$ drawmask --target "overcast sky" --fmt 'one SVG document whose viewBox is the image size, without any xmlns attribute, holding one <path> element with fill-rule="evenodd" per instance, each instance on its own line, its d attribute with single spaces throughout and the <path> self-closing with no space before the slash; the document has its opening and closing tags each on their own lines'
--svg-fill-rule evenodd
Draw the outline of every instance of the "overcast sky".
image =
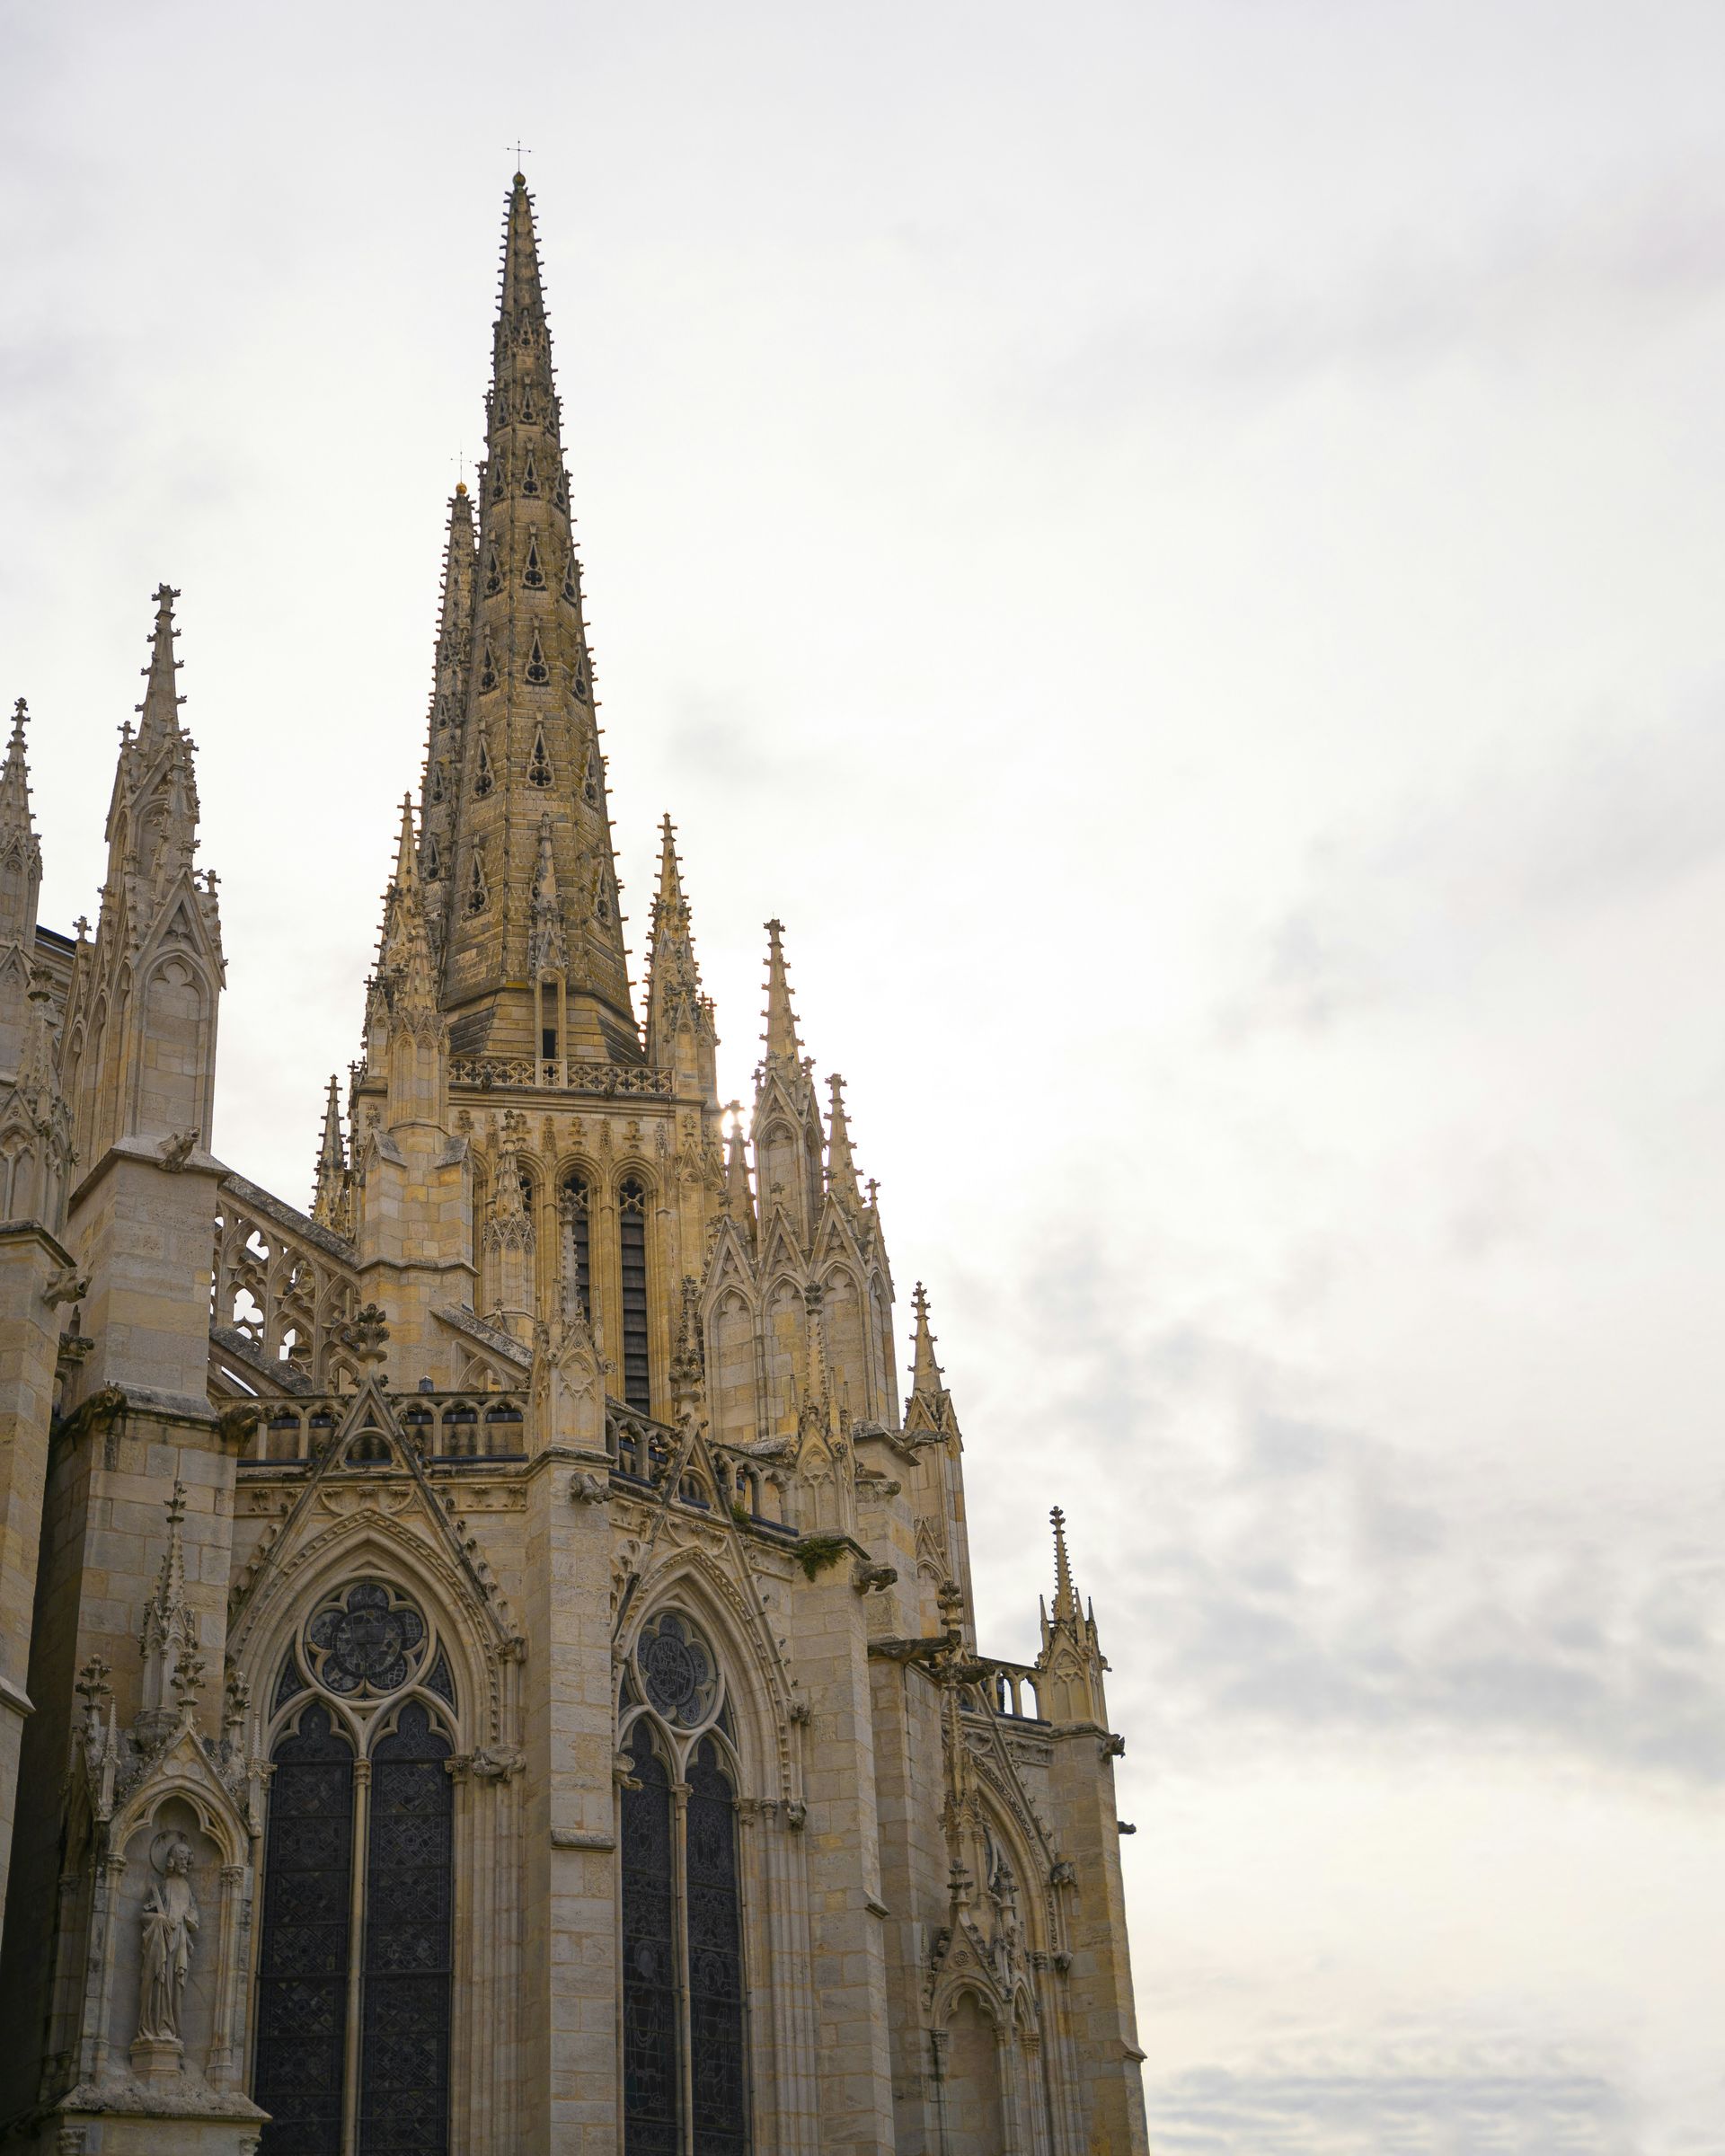
<svg viewBox="0 0 1725 2156">
<path fill-rule="evenodd" d="M 848 1084 L 861 1165 L 878 1176 L 901 1300 L 924 1277 L 963 1426 L 984 1641 L 1029 1655 L 1056 1500 L 1109 1649 L 1146 2087 L 1160 2156 L 1725 2152 L 1725 1478 L 1720 1449 L 1725 879 L 1725 12 L 1712 4 L 1293 0 L 1126 5 L 917 4 L 40 6 L 5 4 L 0 693 L 29 695 L 48 921 L 93 913 L 116 729 L 137 700 L 155 583 L 181 588 L 182 677 L 228 950 L 216 1150 L 303 1205 L 325 1075 L 353 1056 L 400 798 L 420 762 L 446 496 L 480 440 L 500 222 L 518 134 L 536 199 L 634 948 L 644 953 L 657 817 L 676 817 L 728 1091 L 746 1091 L 756 1051 L 764 919 L 782 915 L 808 1047 Z"/>
</svg>

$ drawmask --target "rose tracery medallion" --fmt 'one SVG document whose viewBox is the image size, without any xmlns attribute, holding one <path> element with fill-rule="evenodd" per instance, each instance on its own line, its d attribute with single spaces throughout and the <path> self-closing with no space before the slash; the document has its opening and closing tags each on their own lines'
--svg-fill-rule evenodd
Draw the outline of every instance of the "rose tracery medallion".
<svg viewBox="0 0 1725 2156">
<path fill-rule="evenodd" d="M 305 1629 L 305 1641 L 314 1677 L 327 1692 L 346 1698 L 383 1697 L 404 1685 L 418 1668 L 428 1640 L 428 1627 L 419 1610 L 400 1589 L 366 1580 L 339 1592 L 319 1607 Z"/>
<path fill-rule="evenodd" d="M 714 1657 L 693 1625 L 677 1613 L 667 1612 L 644 1627 L 635 1651 L 635 1660 L 645 1698 L 653 1708 L 677 1728 L 694 1728 L 710 1718 L 717 1700 L 718 1674 Z"/>
</svg>

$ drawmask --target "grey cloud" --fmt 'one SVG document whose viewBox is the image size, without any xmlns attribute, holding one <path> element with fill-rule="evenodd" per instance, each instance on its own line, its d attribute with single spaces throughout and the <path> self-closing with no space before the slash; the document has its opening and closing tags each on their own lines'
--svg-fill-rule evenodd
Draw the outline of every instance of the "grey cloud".
<svg viewBox="0 0 1725 2156">
<path fill-rule="evenodd" d="M 1440 363 L 1459 353 L 1494 355 L 1541 342 L 1582 352 L 1715 299 L 1725 285 L 1725 215 L 1703 199 L 1669 187 L 1625 203 L 1612 199 L 1587 203 L 1562 221 L 1524 222 L 1443 251 L 1424 235 L 1400 232 L 1374 255 L 1302 287 L 1261 265 L 1249 289 L 1216 296 L 1207 309 L 1185 288 L 1166 313 L 1154 306 L 1098 326 L 1036 385 L 1037 405 L 1064 420 L 1105 425 L 1174 389 L 1243 397 L 1287 390 L 1327 370 L 1393 375 Z"/>
<path fill-rule="evenodd" d="M 1561 1512 L 1497 1514 L 1492 1492 L 1412 1458 L 1385 1438 L 1330 1422 L 1309 1408 L 1310 1387 L 1272 1359 L 1191 1326 L 1158 1332 L 1114 1303 L 1098 1260 L 1068 1253 L 1037 1282 L 1031 1302 L 1061 1312 L 1065 1391 L 1055 1414 L 1077 1454 L 1108 1469 L 1135 1529 L 1111 1561 L 1103 1609 L 1105 1636 L 1129 1645 L 1134 1725 L 1160 1750 L 1228 1727 L 1291 1739 L 1335 1734 L 1519 1749 L 1694 1786 L 1725 1783 L 1725 1497 L 1706 1515 L 1628 1525 Z"/>
<path fill-rule="evenodd" d="M 1263 1028 L 1318 1031 L 1367 1011 L 1468 986 L 1480 963 L 1545 933 L 1572 934 L 1614 906 L 1627 906 L 1694 875 L 1725 854 L 1725 729 L 1714 709 L 1694 709 L 1654 726 L 1601 726 L 1543 764 L 1509 747 L 1472 784 L 1446 801 L 1410 803 L 1380 831 L 1329 840 L 1313 850 L 1305 895 L 1264 932 L 1258 978 L 1221 1005 L 1218 1038 L 1235 1042 Z"/>
<path fill-rule="evenodd" d="M 1614 2076 L 1586 2062 L 1507 2045 L 1457 2050 L 1429 2045 L 1385 2046 L 1363 2056 L 1312 2051 L 1265 2059 L 1239 2069 L 1201 2068 L 1153 2081 L 1147 2091 L 1153 2144 L 1166 2156 L 1627 2156 L 1638 2147 L 1633 2102 Z"/>
</svg>

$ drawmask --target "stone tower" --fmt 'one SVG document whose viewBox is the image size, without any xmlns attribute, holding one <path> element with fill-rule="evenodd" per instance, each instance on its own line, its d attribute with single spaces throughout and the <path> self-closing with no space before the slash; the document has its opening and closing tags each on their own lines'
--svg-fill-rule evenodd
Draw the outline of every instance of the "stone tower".
<svg viewBox="0 0 1725 2156">
<path fill-rule="evenodd" d="M 918 1286 L 907 1398 L 896 1382 L 893 1277 L 874 1188 L 860 1180 L 844 1086 L 804 1053 L 781 923 L 766 924 L 765 1032 L 752 1105 L 721 1105 L 689 894 L 666 818 L 642 1005 L 632 993 L 533 207 L 518 174 L 509 202 L 482 473 L 451 500 L 422 777 L 402 816 L 350 1082 L 329 1082 L 308 1211 L 261 1188 L 211 1152 L 210 1104 L 224 968 L 215 878 L 200 870 L 193 746 L 181 724 L 172 590 L 157 591 L 144 704 L 121 741 L 95 937 L 41 927 L 21 703 L 0 786 L 0 1869 L 12 1855 L 0 1946 L 0 2121 L 42 2151 L 635 2156 L 1084 2156 L 1145 2150 L 1101 1650 L 1056 1519 L 1056 1590 L 1033 1666 L 984 1654 L 971 1603 L 961 1436 Z"/>
</svg>

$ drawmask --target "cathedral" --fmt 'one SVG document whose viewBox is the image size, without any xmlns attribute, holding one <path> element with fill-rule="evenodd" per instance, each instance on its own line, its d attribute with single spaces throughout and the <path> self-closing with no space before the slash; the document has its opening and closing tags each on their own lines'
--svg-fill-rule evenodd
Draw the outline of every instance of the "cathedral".
<svg viewBox="0 0 1725 2156">
<path fill-rule="evenodd" d="M 451 499 L 423 773 L 404 804 L 357 1062 L 328 1091 L 308 1210 L 261 1188 L 211 1150 L 222 947 L 217 876 L 201 866 L 193 743 L 181 723 L 172 589 L 157 590 L 143 701 L 121 734 L 96 929 L 43 926 L 21 699 L 0 775 L 0 2129 L 4 2149 L 104 2156 L 1130 2156 L 1146 2149 L 1108 1716 L 1097 1624 L 1075 1586 L 1058 1510 L 1037 1660 L 991 1657 L 974 1629 L 960 1426 L 917 1288 L 906 1394 L 897 1382 L 893 1282 L 874 1185 L 858 1180 L 841 1080 L 818 1084 L 798 1029 L 780 923 L 767 923 L 765 1032 L 751 1108 L 724 1107 L 674 830 L 666 819 L 641 1012 L 629 975 L 532 204 L 518 173 L 509 199 L 483 466 Z"/>
</svg>

